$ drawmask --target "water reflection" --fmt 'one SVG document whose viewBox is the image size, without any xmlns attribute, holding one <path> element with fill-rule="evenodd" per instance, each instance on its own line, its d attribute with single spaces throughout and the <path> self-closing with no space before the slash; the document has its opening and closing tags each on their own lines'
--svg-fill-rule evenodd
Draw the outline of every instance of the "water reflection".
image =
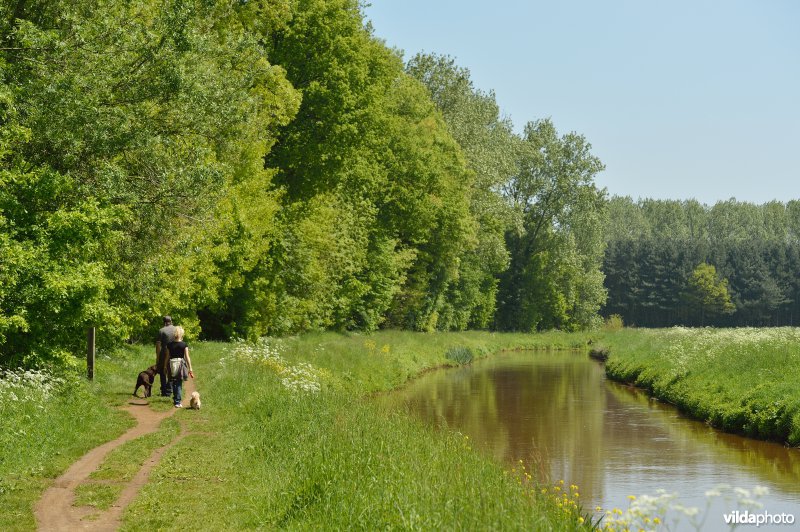
<svg viewBox="0 0 800 532">
<path fill-rule="evenodd" d="M 495 356 L 467 367 L 428 373 L 392 398 L 430 422 L 464 432 L 485 452 L 509 464 L 521 459 L 534 466 L 540 478 L 552 482 L 561 479 L 579 485 L 586 506 L 627 507 L 628 494 L 654 493 L 659 488 L 679 492 L 684 503 L 705 506 L 704 492 L 720 482 L 743 487 L 768 486 L 772 494 L 762 501 L 770 512 L 792 511 L 800 520 L 800 451 L 772 443 L 756 441 L 718 432 L 704 425 L 681 417 L 673 408 L 652 400 L 630 388 L 607 382 L 602 367 L 581 353 L 531 352 Z"/>
</svg>

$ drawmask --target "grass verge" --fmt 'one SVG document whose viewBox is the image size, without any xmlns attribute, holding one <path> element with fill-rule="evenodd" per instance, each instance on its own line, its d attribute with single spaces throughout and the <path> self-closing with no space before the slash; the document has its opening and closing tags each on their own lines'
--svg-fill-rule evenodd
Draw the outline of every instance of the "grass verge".
<svg viewBox="0 0 800 532">
<path fill-rule="evenodd" d="M 191 352 L 204 407 L 200 412 L 178 412 L 191 433 L 168 452 L 139 496 L 125 512 L 123 530 L 162 529 L 179 522 L 182 526 L 204 530 L 272 528 L 301 529 L 377 529 L 396 528 L 533 529 L 574 530 L 581 527 L 578 510 L 560 508 L 553 500 L 504 470 L 502 466 L 471 450 L 466 439 L 458 434 L 434 430 L 401 414 L 388 411 L 368 398 L 371 394 L 396 387 L 423 370 L 453 363 L 446 358 L 447 350 L 460 345 L 482 356 L 500 349 L 585 345 L 586 336 L 576 335 L 415 334 L 389 331 L 371 335 L 312 334 L 269 342 L 253 347 L 208 344 Z"/>
<path fill-rule="evenodd" d="M 153 363 L 153 349 L 125 347 L 112 354 L 100 354 L 96 362 L 95 381 L 87 382 L 82 370 L 57 372 L 6 370 L 0 381 L 0 531 L 27 531 L 36 529 L 33 507 L 48 486 L 73 463 L 91 449 L 117 437 L 134 424 L 132 417 L 116 408 L 130 401 L 137 374 Z M 154 398 L 150 402 L 156 408 L 172 408 L 169 398 Z M 108 489 L 98 488 L 97 496 L 110 497 Z"/>
<path fill-rule="evenodd" d="M 605 334 L 602 340 L 611 349 L 605 372 L 612 379 L 636 385 L 659 399 L 673 404 L 689 415 L 723 430 L 756 438 L 774 440 L 794 445 L 800 444 L 800 389 L 796 386 L 800 379 L 800 328 L 688 329 L 684 327 L 658 330 L 625 330 Z"/>
</svg>

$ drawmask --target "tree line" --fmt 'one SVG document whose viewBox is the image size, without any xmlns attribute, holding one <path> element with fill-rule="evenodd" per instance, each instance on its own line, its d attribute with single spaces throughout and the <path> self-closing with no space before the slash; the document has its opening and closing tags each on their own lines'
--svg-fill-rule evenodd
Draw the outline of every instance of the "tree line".
<svg viewBox="0 0 800 532">
<path fill-rule="evenodd" d="M 794 200 L 784 203 L 776 201 L 758 205 L 732 199 L 707 206 L 696 201 L 650 200 L 633 201 L 630 197 L 613 197 L 608 204 L 607 248 L 602 262 L 608 299 L 603 309 L 604 316 L 620 315 L 626 323 L 650 327 L 682 325 L 751 326 L 787 326 L 800 324 L 800 201 Z"/>
<path fill-rule="evenodd" d="M 82 348 L 83 328 L 96 325 L 101 342 L 109 347 L 125 340 L 148 339 L 163 314 L 169 313 L 194 334 L 209 338 L 253 337 L 325 329 L 370 331 L 385 326 L 427 331 L 487 327 L 501 330 L 572 329 L 596 323 L 605 295 L 602 272 L 606 196 L 592 181 L 603 167 L 581 134 L 559 134 L 551 120 L 530 121 L 519 135 L 500 113 L 493 93 L 475 89 L 467 71 L 446 57 L 425 53 L 406 61 L 376 36 L 355 0 L 166 0 L 2 0 L 0 6 L 0 361 L 4 364 L 72 363 Z"/>
</svg>

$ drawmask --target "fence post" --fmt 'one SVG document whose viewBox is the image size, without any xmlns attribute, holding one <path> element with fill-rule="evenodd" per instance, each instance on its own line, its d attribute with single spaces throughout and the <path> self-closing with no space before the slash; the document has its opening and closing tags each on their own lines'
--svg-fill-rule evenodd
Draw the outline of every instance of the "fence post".
<svg viewBox="0 0 800 532">
<path fill-rule="evenodd" d="M 95 356 L 95 337 L 96 331 L 94 327 L 89 327 L 87 330 L 87 375 L 89 380 L 93 380 L 94 376 Z"/>
</svg>

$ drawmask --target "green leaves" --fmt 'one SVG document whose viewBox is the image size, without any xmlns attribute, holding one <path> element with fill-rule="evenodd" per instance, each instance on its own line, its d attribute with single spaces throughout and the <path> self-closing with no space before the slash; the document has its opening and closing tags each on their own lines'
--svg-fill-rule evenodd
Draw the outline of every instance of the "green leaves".
<svg viewBox="0 0 800 532">
<path fill-rule="evenodd" d="M 537 326 L 573 327 L 590 322 L 602 295 L 594 262 L 602 246 L 597 228 L 604 198 L 590 182 L 601 166 L 580 135 L 557 136 L 549 121 L 530 124 L 524 140 L 513 134 L 510 122 L 501 117 L 493 95 L 473 88 L 468 73 L 446 58 L 419 55 L 404 69 L 401 58 L 371 34 L 356 0 L 165 1 L 59 1 L 0 6 L 0 214 L 0 347 L 4 360 L 37 364 L 82 351 L 83 327 L 97 325 L 101 347 L 149 337 L 160 315 L 169 313 L 193 334 L 220 337 L 283 334 L 319 329 L 373 329 L 388 326 L 428 330 L 491 326 L 502 272 L 512 263 L 514 289 L 504 285 L 506 310 L 519 302 Z M 500 193 L 514 189 L 528 198 Z"/>
<path fill-rule="evenodd" d="M 78 353 L 85 325 L 99 325 L 101 344 L 114 344 L 138 332 L 160 313 L 170 312 L 191 326 L 196 308 L 217 301 L 243 282 L 241 272 L 251 268 L 265 248 L 276 208 L 275 194 L 269 190 L 271 174 L 263 170 L 263 156 L 275 139 L 275 129 L 294 117 L 300 98 L 280 69 L 269 62 L 257 36 L 242 25 L 241 11 L 227 2 L 156 2 L 64 2 L 48 7 L 22 3 L 4 28 L 3 79 L 0 102 L 5 118 L 0 147 L 6 162 L 0 206 L 4 220 L 2 244 L 13 267 L 1 273 L 3 312 L 0 347 L 5 357 L 19 358 L 34 350 L 43 361 L 47 350 L 61 347 Z"/>
<path fill-rule="evenodd" d="M 559 137 L 552 123 L 548 120 L 527 123 L 517 172 L 505 187 L 505 193 L 514 206 L 522 229 L 511 229 L 506 233 L 507 244 L 511 252 L 511 266 L 501 279 L 497 323 L 500 328 L 526 331 L 554 328 L 570 330 L 591 325 L 598 319 L 597 312 L 606 298 L 600 268 L 604 243 L 601 230 L 604 224 L 605 208 L 605 191 L 597 190 L 592 179 L 603 167 L 602 162 L 590 153 L 590 146 L 582 136 L 572 133 Z"/>
<path fill-rule="evenodd" d="M 701 263 L 694 270 L 689 278 L 685 297 L 695 312 L 699 314 L 700 326 L 704 325 L 706 317 L 711 318 L 718 315 L 734 313 L 735 308 L 730 297 L 727 280 L 718 278 L 716 269 L 713 265 L 706 263 Z"/>
</svg>

